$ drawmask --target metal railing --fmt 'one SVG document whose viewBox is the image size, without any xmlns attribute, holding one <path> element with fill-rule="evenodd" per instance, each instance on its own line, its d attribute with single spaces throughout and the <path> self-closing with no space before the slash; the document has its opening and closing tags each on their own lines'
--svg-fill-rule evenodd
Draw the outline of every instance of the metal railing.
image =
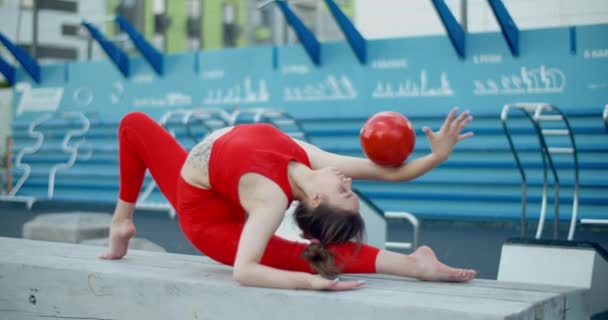
<svg viewBox="0 0 608 320">
<path fill-rule="evenodd" d="M 589 219 L 581 219 L 581 224 L 602 225 L 608 225 L 608 219 L 591 219 L 587 218 Z M 608 104 L 606 104 L 603 111 L 602 116 L 607 135 L 608 133 Z"/>
<path fill-rule="evenodd" d="M 397 249 L 414 250 L 418 247 L 419 241 L 419 234 L 420 224 L 418 219 L 412 214 L 408 212 L 400 212 L 388 211 L 390 212 L 385 212 L 384 216 L 386 220 L 402 220 L 410 223 L 412 227 L 413 232 L 412 238 L 412 242 L 385 242 L 385 249 Z"/>
<path fill-rule="evenodd" d="M 55 164 L 50 170 L 48 184 L 48 198 L 51 199 L 54 197 L 55 181 L 56 175 L 59 170 L 65 170 L 73 167 L 79 155 L 79 148 L 87 142 L 84 136 L 86 135 L 90 128 L 90 119 L 82 112 L 67 112 L 62 114 L 63 118 L 74 116 L 78 117 L 82 123 L 82 127 L 68 131 L 64 137 L 62 144 L 62 151 L 70 156 L 69 160 L 65 163 Z M 81 140 L 70 146 L 69 143 L 73 137 L 83 137 Z M 92 155 L 92 149 L 89 145 L 89 151 L 85 157 L 85 159 L 89 159 Z"/>
<path fill-rule="evenodd" d="M 535 237 L 539 239 L 542 235 L 546 217 L 548 193 L 548 164 L 553 175 L 555 192 L 554 209 L 554 238 L 558 238 L 559 214 L 559 195 L 560 185 L 558 173 L 554 164 L 552 154 L 572 154 L 574 163 L 574 190 L 571 219 L 568 235 L 568 241 L 573 239 L 577 221 L 578 209 L 579 187 L 579 170 L 578 157 L 574 138 L 571 127 L 565 115 L 555 106 L 545 103 L 516 103 L 504 105 L 501 115 L 501 119 L 503 127 L 522 179 L 522 214 L 521 218 L 522 230 L 521 232 L 522 236 L 526 236 L 527 220 L 526 214 L 527 194 L 527 181 L 525 171 L 513 142 L 512 135 L 507 124 L 509 111 L 513 109 L 521 111 L 532 123 L 541 148 L 541 152 L 543 169 L 543 190 L 541 208 L 538 225 Z M 568 136 L 571 146 L 570 148 L 563 148 L 549 147 L 544 136 Z M 566 129 L 543 129 L 540 123 L 547 121 L 561 121 L 565 125 Z"/>
<path fill-rule="evenodd" d="M 36 127 L 48 120 L 52 118 L 52 114 L 44 114 L 31 122 L 28 128 L 28 135 L 32 138 L 36 139 L 36 143 L 34 145 L 22 148 L 17 155 L 15 159 L 15 169 L 22 170 L 23 172 L 19 179 L 8 193 L 9 194 L 0 197 L 0 201 L 13 202 L 24 202 L 29 210 L 37 199 L 31 196 L 18 196 L 17 194 L 23 186 L 31 174 L 31 166 L 23 161 L 24 156 L 37 153 L 41 148 L 44 142 L 45 138 L 44 134 L 40 131 L 36 131 Z"/>
</svg>

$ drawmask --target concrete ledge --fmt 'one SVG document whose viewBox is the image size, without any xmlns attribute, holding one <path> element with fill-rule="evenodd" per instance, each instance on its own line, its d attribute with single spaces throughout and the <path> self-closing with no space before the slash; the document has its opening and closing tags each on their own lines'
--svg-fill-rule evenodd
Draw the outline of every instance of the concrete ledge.
<svg viewBox="0 0 608 320">
<path fill-rule="evenodd" d="M 107 237 L 109 233 L 109 229 L 112 217 L 110 214 L 103 213 L 83 212 L 78 211 L 74 212 L 70 212 L 43 214 L 37 216 L 33 219 L 25 223 L 22 230 L 23 238 L 35 240 L 55 241 L 59 242 L 78 243 L 84 240 Z"/>
<path fill-rule="evenodd" d="M 167 252 L 164 248 L 157 244 L 147 239 L 134 237 L 130 239 L 129 244 L 129 248 L 134 250 L 138 250 L 158 252 Z M 109 237 L 100 238 L 81 241 L 80 244 L 85 245 L 108 247 L 109 245 Z"/>
<path fill-rule="evenodd" d="M 243 287 L 232 280 L 231 268 L 219 265 L 203 257 L 131 250 L 125 259 L 116 261 L 97 260 L 98 247 L 7 238 L 0 239 L 0 319 L 36 319 L 49 317 L 79 319 L 304 319 L 514 319 L 589 319 L 589 302 L 586 290 L 578 288 L 478 280 L 465 284 L 429 283 L 408 279 L 375 275 L 357 275 L 352 277 L 365 278 L 369 284 L 363 289 L 347 292 L 315 292 Z"/>
</svg>

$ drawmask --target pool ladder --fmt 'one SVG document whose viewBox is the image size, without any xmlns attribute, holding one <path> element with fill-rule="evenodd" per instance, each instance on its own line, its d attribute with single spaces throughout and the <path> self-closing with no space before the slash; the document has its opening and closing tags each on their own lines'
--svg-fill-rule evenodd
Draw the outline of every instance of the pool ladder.
<svg viewBox="0 0 608 320">
<path fill-rule="evenodd" d="M 604 225 L 608 225 L 608 219 L 581 219 L 581 224 Z M 606 104 L 603 111 L 602 116 L 607 135 L 608 133 L 608 104 Z"/>
<path fill-rule="evenodd" d="M 503 127 L 522 179 L 522 211 L 521 222 L 522 228 L 521 233 L 522 237 L 526 235 L 527 223 L 526 211 L 527 199 L 527 181 L 525 172 L 514 144 L 510 129 L 507 124 L 510 110 L 520 110 L 532 123 L 541 147 L 541 151 L 543 170 L 543 190 L 541 208 L 535 239 L 540 239 L 542 235 L 546 217 L 548 194 L 548 170 L 550 169 L 553 176 L 555 193 L 554 202 L 554 226 L 553 235 L 554 239 L 558 239 L 559 213 L 559 194 L 560 186 L 559 177 L 553 159 L 553 155 L 560 154 L 572 154 L 574 163 L 574 184 L 571 220 L 567 240 L 573 240 L 577 221 L 579 192 L 579 166 L 576 145 L 570 124 L 565 115 L 556 107 L 547 103 L 517 103 L 505 105 L 502 110 L 501 121 Z M 546 136 L 568 136 L 571 147 L 548 147 Z M 540 124 L 546 122 L 560 122 L 565 125 L 565 129 L 544 129 Z"/>
</svg>

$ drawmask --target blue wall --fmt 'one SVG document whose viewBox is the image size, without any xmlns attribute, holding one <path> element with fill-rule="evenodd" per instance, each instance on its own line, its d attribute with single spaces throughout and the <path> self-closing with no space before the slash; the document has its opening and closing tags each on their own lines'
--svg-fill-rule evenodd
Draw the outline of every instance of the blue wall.
<svg viewBox="0 0 608 320">
<path fill-rule="evenodd" d="M 421 216 L 505 218 L 517 219 L 520 215 L 521 179 L 500 124 L 499 116 L 503 105 L 512 102 L 548 102 L 557 105 L 569 116 L 575 132 L 581 165 L 581 217 L 608 218 L 608 139 L 600 115 L 608 99 L 608 25 L 577 27 L 574 33 L 568 28 L 523 31 L 521 35 L 520 56 L 512 57 L 501 33 L 467 34 L 467 59 L 459 59 L 446 36 L 377 40 L 368 42 L 369 64 L 361 66 L 345 42 L 322 44 L 321 67 L 314 66 L 301 46 L 244 48 L 179 54 L 166 57 L 166 74 L 159 78 L 143 59 L 131 59 L 132 77 L 126 80 L 109 60 L 44 66 L 41 85 L 32 83 L 27 75 L 18 70 L 14 111 L 15 150 L 34 144 L 26 132 L 28 122 L 46 112 L 80 111 L 96 112 L 96 124 L 87 137 L 95 149 L 93 159 L 79 161 L 76 166 L 59 174 L 56 198 L 115 201 L 118 185 L 115 130 L 118 120 L 127 112 L 141 110 L 157 118 L 169 110 L 196 107 L 221 108 L 249 108 L 260 107 L 284 110 L 301 120 L 312 142 L 328 151 L 362 157 L 357 135 L 365 118 L 379 110 L 398 110 L 411 118 L 419 133 L 413 158 L 423 155 L 430 149 L 420 130 L 423 124 L 438 128 L 446 111 L 455 105 L 471 110 L 476 117 L 472 125 L 477 136 L 460 144 L 448 161 L 428 174 L 409 183 L 398 184 L 371 182 L 357 182 L 357 186 L 384 210 L 407 210 Z M 529 171 L 528 213 L 532 216 L 538 216 L 542 186 L 541 160 L 537 141 L 529 123 L 515 122 L 519 126 L 521 157 Z M 49 128 L 56 136 L 55 141 L 47 141 L 37 159 L 31 159 L 39 168 L 20 194 L 42 196 L 46 194 L 49 167 L 66 157 L 59 145 L 66 129 Z M 561 176 L 560 217 L 566 220 L 571 210 L 573 181 L 571 157 L 561 156 L 555 159 Z M 162 201 L 162 197 L 157 191 L 151 198 Z"/>
<path fill-rule="evenodd" d="M 569 28 L 522 31 L 520 57 L 512 57 L 501 33 L 467 34 L 467 59 L 459 59 L 446 36 L 377 40 L 368 42 L 369 63 L 361 66 L 345 42 L 323 44 L 321 66 L 315 67 L 300 45 L 220 50 L 172 55 L 166 57 L 166 74 L 160 78 L 139 56 L 131 60 L 133 76 L 126 80 L 108 60 L 45 66 L 43 70 L 43 82 L 39 85 L 32 84 L 28 76 L 20 70 L 17 76 L 18 82 L 28 83 L 35 88 L 64 88 L 62 93 L 29 91 L 49 110 L 98 110 L 104 117 L 117 118 L 129 111 L 140 109 L 155 115 L 170 109 L 194 106 L 213 107 L 270 107 L 284 109 L 299 117 L 310 117 L 368 115 L 375 111 L 393 109 L 409 114 L 425 113 L 434 108 L 443 111 L 447 106 L 458 105 L 477 111 L 497 111 L 504 103 L 514 101 L 538 101 L 551 102 L 564 109 L 602 107 L 608 100 L 608 25 L 576 27 L 575 35 L 576 51 L 572 52 Z M 42 104 L 33 106 L 22 100 L 23 93 L 29 90 L 21 88 L 15 98 L 15 119 L 35 117 Z"/>
</svg>

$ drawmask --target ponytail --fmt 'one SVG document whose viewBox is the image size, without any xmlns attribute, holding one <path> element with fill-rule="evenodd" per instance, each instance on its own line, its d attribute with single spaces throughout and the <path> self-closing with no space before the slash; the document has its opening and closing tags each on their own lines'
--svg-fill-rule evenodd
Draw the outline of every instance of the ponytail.
<svg viewBox="0 0 608 320">
<path fill-rule="evenodd" d="M 351 211 L 338 208 L 334 208 L 323 204 L 313 209 L 309 208 L 301 202 L 296 209 L 294 215 L 297 224 L 303 232 L 302 236 L 307 239 L 314 239 L 308 247 L 302 252 L 301 257 L 310 262 L 311 267 L 317 272 L 323 276 L 328 277 L 334 277 L 342 271 L 342 266 L 336 265 L 336 258 L 334 253 L 328 249 L 328 245 L 335 244 L 345 243 L 349 241 L 354 241 L 358 244 L 357 251 L 360 247 L 365 230 L 363 220 L 358 212 Z"/>
</svg>

